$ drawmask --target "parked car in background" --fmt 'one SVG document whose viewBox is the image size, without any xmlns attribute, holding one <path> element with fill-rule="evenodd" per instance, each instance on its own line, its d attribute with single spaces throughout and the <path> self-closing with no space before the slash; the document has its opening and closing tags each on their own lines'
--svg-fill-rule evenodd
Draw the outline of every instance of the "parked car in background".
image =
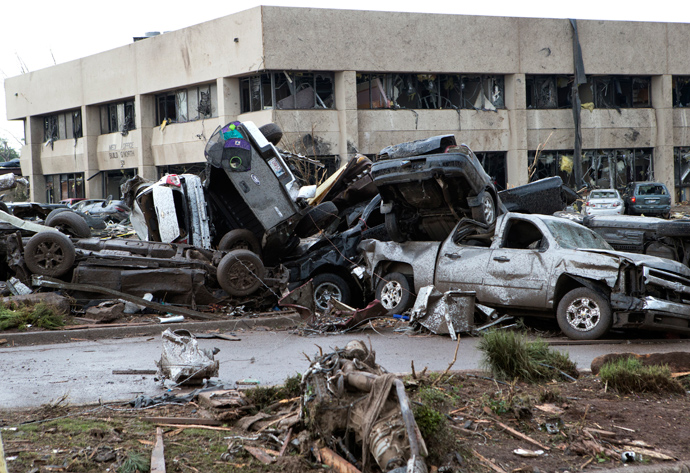
<svg viewBox="0 0 690 473">
<path fill-rule="evenodd" d="M 628 184 L 625 189 L 623 197 L 625 201 L 626 209 L 626 213 L 632 215 L 657 215 L 668 219 L 670 215 L 671 200 L 669 191 L 663 183 L 655 182 L 634 182 Z"/>
<path fill-rule="evenodd" d="M 414 296 L 422 287 L 433 285 L 440 291 L 458 290 L 475 292 L 477 302 L 514 315 L 530 315 L 555 316 L 563 333 L 571 339 L 596 339 L 603 336 L 612 328 L 635 328 L 690 333 L 690 306 L 685 295 L 690 293 L 690 268 L 670 259 L 615 251 L 601 236 L 585 227 L 569 220 L 551 216 L 506 213 L 498 218 L 493 239 L 478 241 L 475 236 L 466 234 L 463 221 L 444 242 L 416 241 L 401 243 L 366 240 L 361 243 L 372 285 L 376 287 L 376 296 L 390 313 L 401 313 L 412 306 Z"/>
<path fill-rule="evenodd" d="M 619 193 L 616 189 L 596 189 L 591 191 L 583 206 L 584 213 L 589 216 L 596 215 L 620 215 L 624 213 L 625 208 L 625 204 Z"/>
<path fill-rule="evenodd" d="M 84 198 L 66 198 L 68 199 L 64 199 L 59 202 L 61 204 L 67 205 L 67 206 L 71 207 L 77 203 L 82 201 L 86 199 Z"/>
<path fill-rule="evenodd" d="M 72 205 L 71 208 L 75 211 L 94 216 L 96 216 L 111 220 L 118 223 L 127 219 L 130 215 L 130 208 L 121 200 L 113 200 L 109 198 L 107 199 L 86 199 Z"/>
</svg>

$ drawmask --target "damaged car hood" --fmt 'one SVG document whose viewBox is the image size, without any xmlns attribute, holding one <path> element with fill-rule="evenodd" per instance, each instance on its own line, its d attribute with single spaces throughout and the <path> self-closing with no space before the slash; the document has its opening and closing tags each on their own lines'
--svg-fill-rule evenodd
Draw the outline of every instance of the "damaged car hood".
<svg viewBox="0 0 690 473">
<path fill-rule="evenodd" d="M 690 268 L 678 262 L 650 255 L 631 253 L 612 250 L 588 249 L 582 249 L 578 251 L 594 253 L 617 257 L 629 262 L 637 266 L 645 266 L 680 274 L 686 277 L 690 277 Z"/>
</svg>

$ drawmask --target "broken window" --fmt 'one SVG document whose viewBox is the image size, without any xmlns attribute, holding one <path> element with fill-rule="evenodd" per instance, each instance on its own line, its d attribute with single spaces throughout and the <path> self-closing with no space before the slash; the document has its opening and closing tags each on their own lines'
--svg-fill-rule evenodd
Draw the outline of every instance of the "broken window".
<svg viewBox="0 0 690 473">
<path fill-rule="evenodd" d="M 202 163 L 190 163 L 174 165 L 169 165 L 157 166 L 158 175 L 159 179 L 169 174 L 193 174 L 202 177 L 206 169 L 206 162 Z"/>
<path fill-rule="evenodd" d="M 506 172 L 506 152 L 474 152 L 485 171 L 489 175 L 497 190 L 505 190 L 507 185 Z"/>
<path fill-rule="evenodd" d="M 509 223 L 501 248 L 518 249 L 540 249 L 544 240 L 542 232 L 531 222 L 518 219 L 512 219 Z"/>
<path fill-rule="evenodd" d="M 573 76 L 547 75 L 528 75 L 526 78 L 526 98 L 527 108 L 540 109 L 547 109 L 570 108 L 572 105 L 572 92 Z"/>
<path fill-rule="evenodd" d="M 121 185 L 125 183 L 129 179 L 137 175 L 137 168 L 132 168 L 130 169 L 121 169 L 109 171 L 102 171 L 103 177 L 102 183 L 103 185 L 103 196 L 110 196 L 114 199 L 121 199 L 122 195 L 120 189 Z"/>
<path fill-rule="evenodd" d="M 493 110 L 504 107 L 504 77 L 489 75 L 433 74 L 415 74 L 411 73 L 391 74 L 357 73 L 357 97 L 359 109 L 380 109 L 385 108 L 404 109 L 474 109 Z"/>
<path fill-rule="evenodd" d="M 583 183 L 575 183 L 573 175 L 573 169 L 574 163 L 572 150 L 560 151 L 542 151 L 535 160 L 535 152 L 530 152 L 530 161 L 529 174 L 530 182 L 549 177 L 560 176 L 566 186 L 577 190 L 584 185 L 594 188 L 610 188 L 623 189 L 629 182 L 653 180 L 653 162 L 651 149 L 614 149 L 612 150 L 584 150 L 581 157 Z"/>
<path fill-rule="evenodd" d="M 651 107 L 651 78 L 647 76 L 593 76 L 588 78 L 588 82 L 580 87 L 581 102 L 584 104 L 589 102 L 593 102 L 595 108 L 611 109 L 630 108 L 646 108 Z"/>
<path fill-rule="evenodd" d="M 217 100 L 217 87 L 215 83 L 190 87 L 167 92 L 156 95 L 156 124 L 159 125 L 165 120 L 167 124 L 174 123 L 184 123 L 189 121 L 215 117 L 218 110 L 214 106 Z"/>
<path fill-rule="evenodd" d="M 133 100 L 107 104 L 101 106 L 101 133 L 104 134 L 118 132 L 125 135 L 130 131 L 136 128 L 135 121 L 135 106 Z"/>
<path fill-rule="evenodd" d="M 81 109 L 72 111 L 58 114 L 49 115 L 44 117 L 44 142 L 50 142 L 66 139 L 77 139 L 82 137 Z"/>
<path fill-rule="evenodd" d="M 332 109 L 334 105 L 334 87 L 333 74 L 329 72 L 299 72 L 282 71 L 278 72 L 268 72 L 240 79 L 241 107 L 241 113 L 253 112 L 268 109 Z"/>
<path fill-rule="evenodd" d="M 674 168 L 676 199 L 679 202 L 685 202 L 690 201 L 690 147 L 679 147 L 674 149 Z"/>
<path fill-rule="evenodd" d="M 690 76 L 673 76 L 673 106 L 677 108 L 682 108 L 690 106 Z"/>
<path fill-rule="evenodd" d="M 84 198 L 84 173 L 72 173 L 70 174 L 58 174 L 45 176 L 46 194 L 46 202 L 53 203 L 69 198 Z"/>
</svg>

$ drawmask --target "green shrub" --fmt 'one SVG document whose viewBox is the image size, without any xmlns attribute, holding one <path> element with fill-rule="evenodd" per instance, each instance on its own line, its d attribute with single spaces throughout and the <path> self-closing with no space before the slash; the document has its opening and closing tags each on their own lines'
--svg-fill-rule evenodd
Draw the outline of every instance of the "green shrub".
<svg viewBox="0 0 690 473">
<path fill-rule="evenodd" d="M 30 306 L 22 306 L 12 309 L 4 305 L 0 305 L 0 330 L 5 330 L 15 328 L 24 329 L 29 325 L 31 325 L 46 329 L 57 329 L 65 325 L 65 317 L 57 312 L 53 307 L 44 303 L 38 303 L 32 307 Z"/>
<path fill-rule="evenodd" d="M 661 366 L 657 365 L 643 366 L 641 362 L 634 358 L 624 358 L 607 363 L 602 367 L 599 373 L 600 379 L 609 387 L 621 393 L 646 392 L 661 392 L 684 393 L 684 388 L 678 381 L 671 377 L 671 371 L 667 365 Z"/>
<path fill-rule="evenodd" d="M 483 352 L 482 362 L 492 373 L 496 378 L 508 380 L 517 379 L 529 382 L 547 381 L 554 379 L 565 379 L 576 378 L 578 374 L 575 363 L 570 360 L 569 355 L 551 349 L 545 341 L 539 338 L 533 341 L 528 341 L 524 335 L 510 331 L 492 330 L 483 335 L 478 346 L 479 350 Z"/>
</svg>

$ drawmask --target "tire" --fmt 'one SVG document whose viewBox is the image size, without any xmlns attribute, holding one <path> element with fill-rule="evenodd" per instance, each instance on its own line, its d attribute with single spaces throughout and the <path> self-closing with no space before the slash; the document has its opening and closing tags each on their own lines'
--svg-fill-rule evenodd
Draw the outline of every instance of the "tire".
<svg viewBox="0 0 690 473">
<path fill-rule="evenodd" d="M 477 221 L 489 225 L 495 224 L 496 218 L 496 207 L 493 195 L 487 190 L 485 190 L 482 197 L 481 204 L 478 206 L 471 208 L 472 218 Z"/>
<path fill-rule="evenodd" d="M 557 310 L 557 321 L 563 333 L 569 338 L 576 340 L 593 340 L 603 337 L 609 330 L 612 323 L 612 313 L 609 301 L 597 292 L 587 287 L 581 287 L 568 292 L 559 302 Z"/>
<path fill-rule="evenodd" d="M 391 241 L 399 243 L 406 241 L 405 237 L 399 228 L 397 215 L 393 212 L 385 214 L 385 228 Z"/>
<path fill-rule="evenodd" d="M 69 238 L 63 233 L 48 231 L 36 234 L 29 240 L 24 249 L 24 260 L 27 267 L 33 274 L 52 277 L 59 277 L 71 270 L 76 258 L 76 254 L 74 246 Z"/>
<path fill-rule="evenodd" d="M 49 213 L 44 222 L 45 226 L 50 226 L 51 223 L 54 218 L 59 214 L 68 211 L 75 212 L 69 208 L 56 208 Z"/>
<path fill-rule="evenodd" d="M 690 221 L 685 220 L 674 220 L 676 221 L 663 222 L 659 224 L 657 232 L 660 236 L 675 237 L 686 237 L 690 236 Z"/>
<path fill-rule="evenodd" d="M 335 204 L 329 201 L 325 201 L 309 209 L 305 215 L 301 219 L 295 228 L 295 234 L 301 238 L 305 238 L 317 233 L 329 225 L 338 215 L 338 210 Z"/>
<path fill-rule="evenodd" d="M 263 134 L 266 139 L 276 147 L 283 137 L 283 132 L 279 125 L 273 123 L 269 123 L 259 127 L 259 131 Z"/>
<path fill-rule="evenodd" d="M 0 202 L 0 210 L 6 213 L 11 214 L 11 213 L 6 203 L 1 201 Z"/>
<path fill-rule="evenodd" d="M 379 283 L 376 290 L 376 299 L 378 299 L 387 311 L 388 315 L 401 314 L 411 307 L 413 302 L 413 298 L 410 288 L 410 283 L 406 276 L 398 272 L 394 272 L 386 275 Z"/>
<path fill-rule="evenodd" d="M 84 218 L 72 211 L 67 212 L 61 212 L 47 217 L 46 221 L 48 225 L 57 229 L 64 234 L 77 238 L 89 238 L 91 235 L 90 227 Z M 47 222 L 50 217 L 50 223 Z"/>
<path fill-rule="evenodd" d="M 257 290 L 262 284 L 262 279 L 265 274 L 265 268 L 260 258 L 254 253 L 245 249 L 238 249 L 230 252 L 221 259 L 217 269 L 217 279 L 222 289 L 232 296 L 246 296 L 251 294 Z"/>
<path fill-rule="evenodd" d="M 315 305 L 318 310 L 326 311 L 328 307 L 328 300 L 333 298 L 347 305 L 352 305 L 352 292 L 348 283 L 339 275 L 331 273 L 322 273 L 315 276 L 312 281 Z"/>
<path fill-rule="evenodd" d="M 250 230 L 244 229 L 235 229 L 226 233 L 221 239 L 218 245 L 218 249 L 224 251 L 229 251 L 237 249 L 243 249 L 250 250 L 259 256 L 261 253 L 261 246 L 258 239 L 256 237 Z"/>
</svg>

